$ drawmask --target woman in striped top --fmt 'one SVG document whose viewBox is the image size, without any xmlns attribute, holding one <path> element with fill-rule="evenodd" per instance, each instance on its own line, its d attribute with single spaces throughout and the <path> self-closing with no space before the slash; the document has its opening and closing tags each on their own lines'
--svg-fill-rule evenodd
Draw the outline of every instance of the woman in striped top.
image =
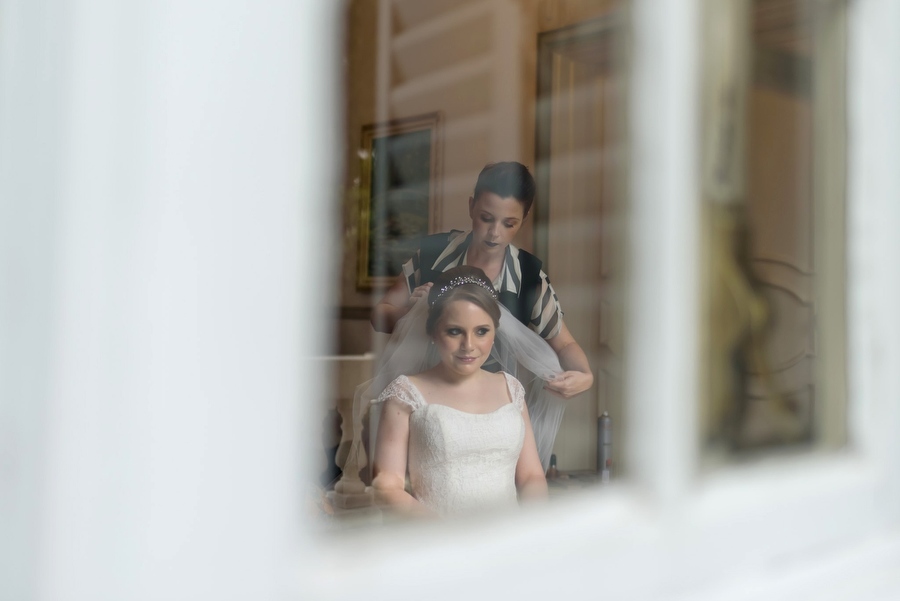
<svg viewBox="0 0 900 601">
<path fill-rule="evenodd" d="M 483 270 L 499 293 L 499 300 L 523 323 L 544 338 L 556 353 L 564 372 L 547 384 L 547 389 L 564 398 L 570 398 L 590 388 L 593 378 L 585 353 L 566 327 L 557 297 L 537 258 L 511 244 L 528 214 L 534 199 L 536 185 L 526 166 L 516 162 L 488 164 L 479 175 L 473 196 L 469 200 L 469 212 L 473 229 L 469 232 L 454 231 L 429 236 L 423 240 L 418 252 L 403 265 L 403 272 L 373 310 L 372 324 L 377 331 L 389 333 L 420 297 L 427 297 L 436 275 L 459 265 L 471 265 Z"/>
</svg>

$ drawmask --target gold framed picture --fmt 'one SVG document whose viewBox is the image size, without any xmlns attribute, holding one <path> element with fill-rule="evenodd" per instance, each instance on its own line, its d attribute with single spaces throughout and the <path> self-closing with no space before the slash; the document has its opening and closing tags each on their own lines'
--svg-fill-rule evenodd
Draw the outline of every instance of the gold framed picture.
<svg viewBox="0 0 900 601">
<path fill-rule="evenodd" d="M 440 151 L 441 113 L 435 113 L 363 126 L 360 153 L 362 163 L 360 185 L 359 242 L 357 287 L 363 291 L 388 285 L 400 274 L 402 265 L 417 250 L 419 238 L 440 230 Z"/>
</svg>

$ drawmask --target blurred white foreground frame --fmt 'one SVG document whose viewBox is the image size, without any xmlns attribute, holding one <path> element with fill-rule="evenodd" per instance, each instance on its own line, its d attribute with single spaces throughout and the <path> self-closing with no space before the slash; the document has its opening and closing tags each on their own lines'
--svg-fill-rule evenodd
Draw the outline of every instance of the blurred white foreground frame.
<svg viewBox="0 0 900 601">
<path fill-rule="evenodd" d="M 0 8 L 0 596 L 10 600 L 225 600 L 286 598 L 295 587 L 290 578 L 304 544 L 299 516 L 313 414 L 326 390 L 307 357 L 328 354 L 325 314 L 334 301 L 328 282 L 337 260 L 327 233 L 337 230 L 339 164 L 342 3 L 315 0 L 131 1 L 8 0 Z"/>
<path fill-rule="evenodd" d="M 900 324 L 900 270 L 893 268 L 900 251 L 900 171 L 900 50 L 894 42 L 900 35 L 900 5 L 878 0 L 858 0 L 839 7 L 848 27 L 848 305 L 849 445 L 839 452 L 813 452 L 697 475 L 696 425 L 692 422 L 697 391 L 698 274 L 697 169 L 699 26 L 703 4 L 698 0 L 636 0 L 632 9 L 633 41 L 630 126 L 632 229 L 628 395 L 631 480 L 502 520 L 490 517 L 452 526 L 429 525 L 316 541 L 316 554 L 303 557 L 297 567 L 297 590 L 321 599 L 556 599 L 560 598 L 637 599 L 888 599 L 900 595 L 900 440 L 896 433 L 900 412 Z"/>
</svg>

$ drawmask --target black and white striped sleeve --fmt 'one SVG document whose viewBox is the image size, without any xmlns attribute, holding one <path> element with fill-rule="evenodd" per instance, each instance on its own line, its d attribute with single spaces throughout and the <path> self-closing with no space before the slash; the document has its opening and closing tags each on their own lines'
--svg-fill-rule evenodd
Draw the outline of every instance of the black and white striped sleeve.
<svg viewBox="0 0 900 601">
<path fill-rule="evenodd" d="M 541 289 L 536 297 L 531 316 L 529 327 L 545 339 L 552 338 L 558 334 L 561 329 L 563 314 L 557 295 L 551 284 L 547 275 L 541 270 L 540 277 Z"/>
</svg>

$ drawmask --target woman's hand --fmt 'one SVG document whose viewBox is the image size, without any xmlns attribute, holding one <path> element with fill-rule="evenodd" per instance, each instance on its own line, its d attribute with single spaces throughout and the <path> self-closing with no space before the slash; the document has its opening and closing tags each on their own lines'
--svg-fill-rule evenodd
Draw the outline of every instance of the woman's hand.
<svg viewBox="0 0 900 601">
<path fill-rule="evenodd" d="M 565 324 L 562 322 L 559 334 L 547 341 L 557 354 L 561 366 L 565 371 L 548 382 L 544 388 L 563 398 L 568 399 L 589 389 L 593 383 L 593 375 L 586 356 L 584 352 L 572 336 Z"/>
<path fill-rule="evenodd" d="M 591 374 L 578 371 L 568 371 L 560 373 L 546 384 L 544 388 L 565 399 L 571 398 L 589 389 L 593 382 L 593 377 Z"/>
<path fill-rule="evenodd" d="M 420 298 L 427 298 L 432 287 L 433 283 L 432 282 L 428 282 L 415 288 L 409 298 L 406 305 L 408 310 L 411 309 Z"/>
<path fill-rule="evenodd" d="M 427 297 L 432 285 L 430 282 L 416 288 L 409 294 L 405 277 L 401 274 L 397 278 L 394 283 L 388 290 L 382 300 L 373 308 L 371 322 L 375 331 L 392 334 L 395 324 L 409 312 L 419 298 Z"/>
<path fill-rule="evenodd" d="M 437 514 L 432 511 L 405 491 L 405 480 L 395 474 L 380 473 L 373 479 L 372 486 L 377 504 L 386 508 L 394 508 L 406 516 L 428 518 L 437 517 Z"/>
</svg>

